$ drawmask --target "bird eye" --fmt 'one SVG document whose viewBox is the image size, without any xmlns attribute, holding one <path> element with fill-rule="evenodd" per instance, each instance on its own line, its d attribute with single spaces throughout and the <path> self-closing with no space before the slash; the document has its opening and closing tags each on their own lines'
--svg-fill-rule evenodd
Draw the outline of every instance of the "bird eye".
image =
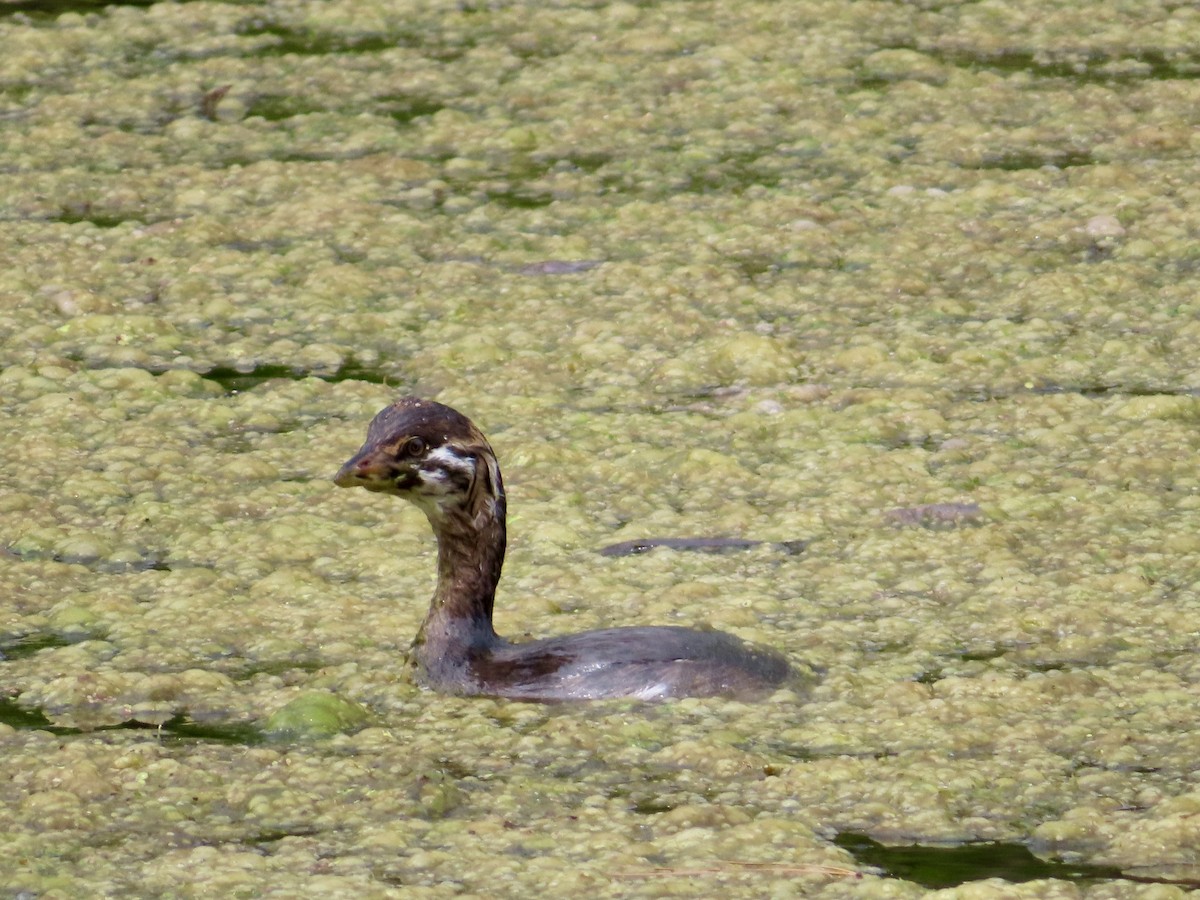
<svg viewBox="0 0 1200 900">
<path fill-rule="evenodd" d="M 417 457 L 423 454 L 426 448 L 425 442 L 420 437 L 412 437 L 405 442 L 401 450 L 401 455 L 409 457 Z"/>
</svg>

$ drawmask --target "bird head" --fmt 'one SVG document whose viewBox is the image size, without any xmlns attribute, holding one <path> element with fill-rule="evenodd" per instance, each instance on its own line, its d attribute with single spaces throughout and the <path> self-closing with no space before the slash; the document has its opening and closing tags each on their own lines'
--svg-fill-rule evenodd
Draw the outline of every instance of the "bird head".
<svg viewBox="0 0 1200 900">
<path fill-rule="evenodd" d="M 362 487 L 370 491 L 402 497 L 424 511 L 436 529 L 457 521 L 479 528 L 489 519 L 504 518 L 504 488 L 495 456 L 486 438 L 466 416 L 443 404 L 408 396 L 380 411 L 370 423 L 365 443 L 339 470 L 333 481 L 340 487 Z"/>
</svg>

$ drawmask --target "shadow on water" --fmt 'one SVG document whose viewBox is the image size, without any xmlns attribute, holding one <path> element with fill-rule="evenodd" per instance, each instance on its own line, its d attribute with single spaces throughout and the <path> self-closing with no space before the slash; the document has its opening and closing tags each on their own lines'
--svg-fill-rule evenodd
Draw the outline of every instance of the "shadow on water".
<svg viewBox="0 0 1200 900">
<path fill-rule="evenodd" d="M 256 388 L 267 382 L 279 380 L 300 381 L 313 378 L 330 383 L 339 383 L 347 381 L 360 381 L 373 384 L 398 386 L 404 384 L 404 379 L 393 373 L 352 363 L 345 364 L 335 369 L 312 370 L 273 363 L 263 363 L 244 367 L 217 366 L 207 369 L 186 369 L 219 386 L 230 395 Z M 119 363 L 88 361 L 78 355 L 66 354 L 67 358 L 80 363 L 90 370 L 123 369 L 131 367 Z M 156 376 L 175 371 L 179 368 L 168 365 L 146 365 L 137 367 Z"/>
<path fill-rule="evenodd" d="M 229 394 L 250 390 L 269 381 L 280 379 L 298 381 L 313 377 L 331 383 L 338 383 L 352 380 L 385 385 L 397 380 L 376 371 L 354 365 L 344 366 L 333 373 L 316 373 L 279 365 L 261 365 L 244 370 L 220 367 L 202 373 L 202 377 L 218 384 Z"/>
<path fill-rule="evenodd" d="M 11 642 L 0 645 L 0 660 L 16 660 L 30 657 L 45 649 L 65 647 L 89 639 L 93 635 L 81 631 L 80 633 L 46 632 L 30 634 Z"/>
<path fill-rule="evenodd" d="M 0 19 L 23 14 L 27 16 L 49 19 L 70 13 L 84 14 L 104 11 L 107 7 L 121 7 L 144 8 L 152 6 L 161 0 L 16 0 L 16 2 L 0 3 Z"/>
<path fill-rule="evenodd" d="M 0 698 L 0 723 L 19 730 L 42 731 L 63 736 L 119 731 L 152 731 L 164 744 L 202 742 L 249 746 L 261 744 L 267 740 L 260 730 L 248 724 L 208 724 L 191 721 L 184 716 L 177 716 L 159 725 L 131 721 L 117 725 L 85 730 L 72 727 L 54 725 L 41 710 L 23 708 L 10 698 Z"/>
<path fill-rule="evenodd" d="M 18 2 L 0 4 L 0 19 L 20 14 L 50 17 L 70 13 L 83 13 L 99 11 L 110 5 L 121 5 L 145 8 L 153 4 L 154 0 L 138 0 L 117 4 L 100 0 L 49 0 L 18 0 Z"/>
<path fill-rule="evenodd" d="M 834 840 L 835 844 L 851 853 L 859 863 L 882 869 L 887 876 L 910 881 L 931 889 L 955 887 L 970 882 L 994 878 L 1014 883 L 1045 879 L 1080 881 L 1122 880 L 1143 883 L 1158 883 L 1200 886 L 1198 882 L 1132 876 L 1115 867 L 1069 863 L 1040 859 L 1022 844 L 991 842 L 950 845 L 922 845 L 886 846 L 862 834 L 842 832 Z"/>
</svg>

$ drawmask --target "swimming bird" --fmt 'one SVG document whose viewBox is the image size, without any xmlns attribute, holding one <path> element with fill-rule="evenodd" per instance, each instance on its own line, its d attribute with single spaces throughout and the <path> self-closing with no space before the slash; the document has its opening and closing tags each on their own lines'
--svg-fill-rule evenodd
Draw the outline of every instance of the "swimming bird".
<svg viewBox="0 0 1200 900">
<path fill-rule="evenodd" d="M 668 626 L 615 627 L 524 642 L 510 642 L 498 636 L 493 627 L 493 608 L 506 550 L 506 499 L 499 463 L 486 437 L 467 417 L 451 407 L 425 399 L 405 397 L 380 411 L 369 425 L 365 443 L 341 468 L 333 480 L 340 487 L 356 487 L 409 500 L 426 515 L 438 543 L 437 583 L 432 602 L 409 654 L 420 682 L 437 692 L 546 702 L 628 697 L 649 700 L 689 696 L 758 697 L 783 684 L 792 670 L 783 655 L 716 630 Z"/>
</svg>

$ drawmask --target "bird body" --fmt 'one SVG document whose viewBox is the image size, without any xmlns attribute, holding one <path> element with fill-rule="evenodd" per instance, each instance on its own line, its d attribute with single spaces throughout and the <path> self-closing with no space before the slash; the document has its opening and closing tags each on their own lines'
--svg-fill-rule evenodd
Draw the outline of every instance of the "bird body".
<svg viewBox="0 0 1200 900">
<path fill-rule="evenodd" d="M 407 396 L 381 411 L 369 425 L 366 443 L 340 470 L 333 481 L 341 487 L 359 487 L 408 499 L 426 514 L 438 542 L 438 581 L 429 611 L 414 642 L 411 656 L 421 682 L 443 693 L 490 695 L 536 701 L 584 700 L 623 697 L 653 700 L 684 696 L 758 696 L 786 681 L 791 669 L 782 655 L 719 631 L 668 626 L 608 628 L 514 644 L 496 635 L 492 624 L 495 593 L 503 565 L 506 541 L 506 500 L 499 466 L 487 439 L 472 422 L 456 410 L 432 401 Z"/>
</svg>

